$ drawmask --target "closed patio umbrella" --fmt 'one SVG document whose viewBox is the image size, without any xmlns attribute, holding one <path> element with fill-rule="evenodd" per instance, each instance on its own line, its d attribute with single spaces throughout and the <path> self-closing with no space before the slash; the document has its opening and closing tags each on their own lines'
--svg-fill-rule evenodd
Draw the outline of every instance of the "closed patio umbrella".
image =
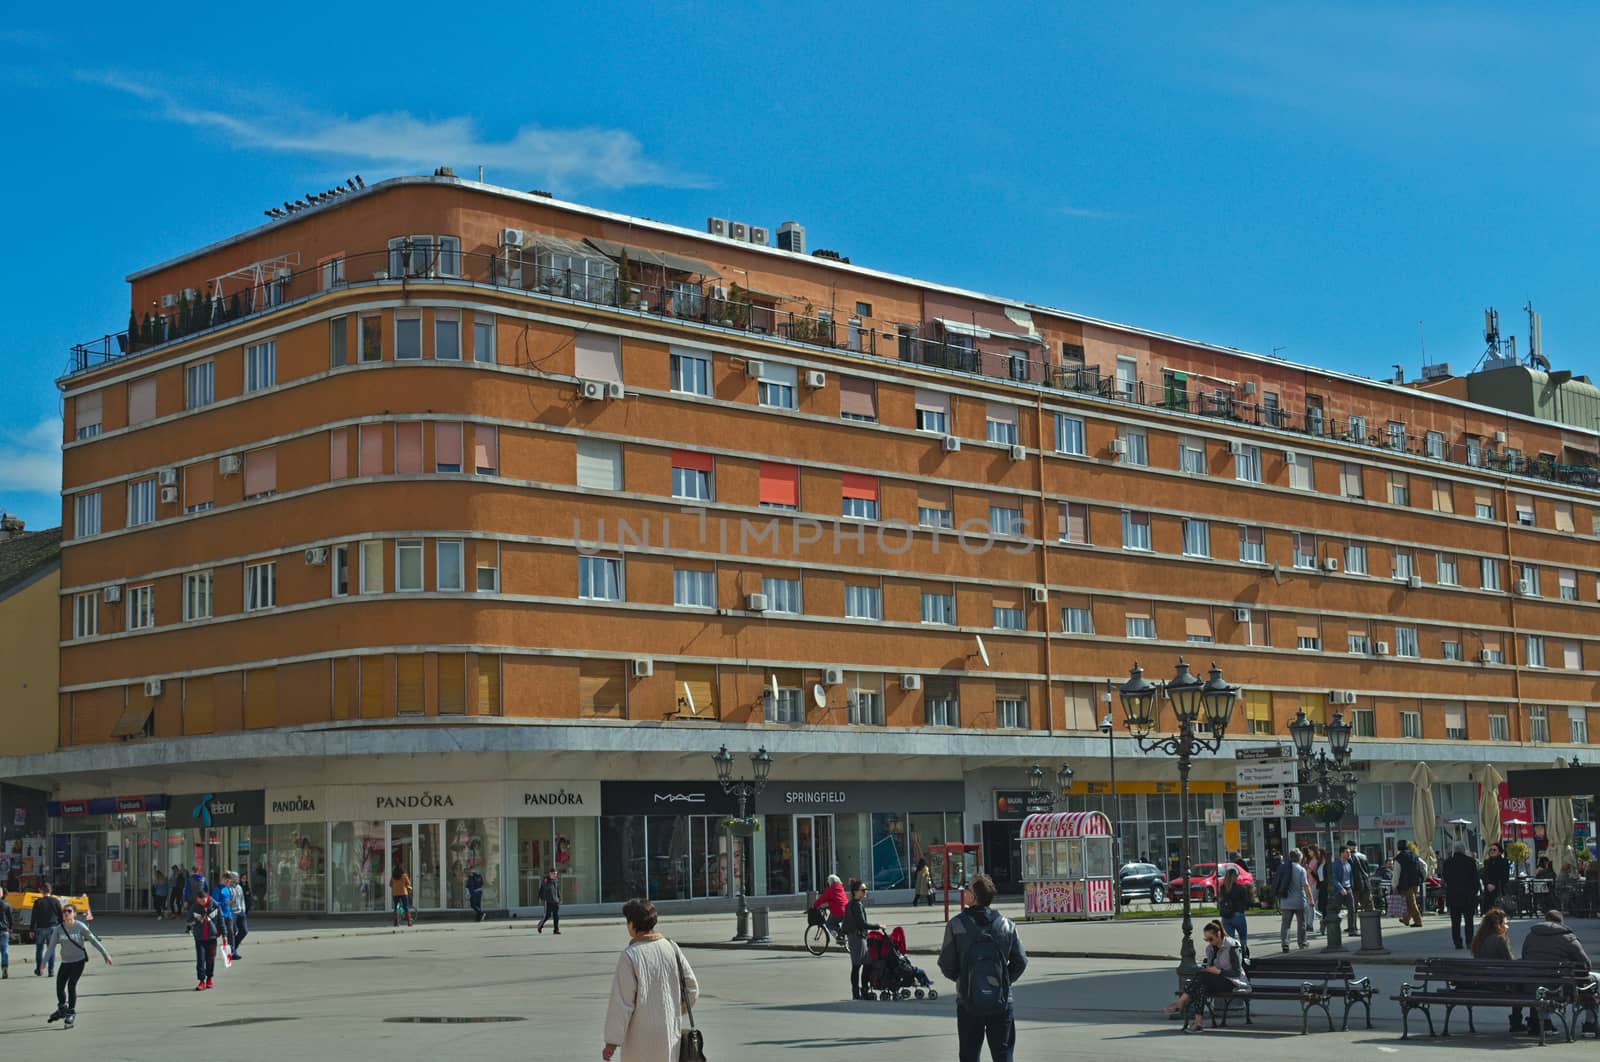
<svg viewBox="0 0 1600 1062">
<path fill-rule="evenodd" d="M 1500 843 L 1502 829 L 1500 815 L 1499 788 L 1504 778 L 1494 765 L 1488 764 L 1483 768 L 1479 801 L 1480 839 L 1484 846 Z"/>
<path fill-rule="evenodd" d="M 1432 791 L 1435 776 L 1425 762 L 1420 762 L 1410 774 L 1410 781 L 1413 788 L 1412 801 L 1412 825 L 1419 856 L 1430 875 L 1434 872 L 1437 865 L 1437 857 L 1432 843 L 1437 826 L 1436 814 Z"/>
<path fill-rule="evenodd" d="M 1547 854 L 1555 871 L 1558 876 L 1573 862 L 1572 845 L 1575 830 L 1573 801 L 1570 797 L 1548 798 L 1546 806 L 1546 837 L 1548 844 Z M 1567 763 L 1559 757 L 1556 761 L 1557 767 L 1566 767 Z"/>
</svg>

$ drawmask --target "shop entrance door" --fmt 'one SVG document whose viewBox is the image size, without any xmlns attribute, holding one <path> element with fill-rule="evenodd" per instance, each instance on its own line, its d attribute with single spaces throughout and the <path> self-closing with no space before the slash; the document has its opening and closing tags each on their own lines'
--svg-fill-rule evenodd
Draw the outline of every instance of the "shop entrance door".
<svg viewBox="0 0 1600 1062">
<path fill-rule="evenodd" d="M 441 856 L 443 828 L 442 820 L 422 822 L 392 822 L 387 824 L 387 848 L 390 855 L 390 868 L 398 867 L 409 875 L 412 882 L 415 907 L 420 910 L 440 909 L 443 905 Z"/>
<path fill-rule="evenodd" d="M 827 877 L 834 872 L 833 815 L 800 816 L 795 817 L 795 891 L 802 894 L 820 892 Z"/>
</svg>

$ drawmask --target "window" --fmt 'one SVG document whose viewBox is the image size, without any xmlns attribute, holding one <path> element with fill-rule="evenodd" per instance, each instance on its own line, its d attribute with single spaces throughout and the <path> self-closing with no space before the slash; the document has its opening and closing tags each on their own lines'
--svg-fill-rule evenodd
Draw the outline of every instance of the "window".
<svg viewBox="0 0 1600 1062">
<path fill-rule="evenodd" d="M 1529 713 L 1529 740 L 1534 743 L 1548 743 L 1550 739 L 1549 732 L 1548 709 L 1544 706 L 1530 706 Z"/>
<path fill-rule="evenodd" d="M 579 595 L 580 599 L 619 601 L 623 599 L 622 562 L 620 558 L 589 556 L 579 556 Z"/>
<path fill-rule="evenodd" d="M 1489 731 L 1489 739 L 1493 742 L 1509 742 L 1508 716 L 1493 714 L 1488 717 Z"/>
<path fill-rule="evenodd" d="M 1017 407 L 1004 403 L 988 402 L 986 406 L 986 438 L 988 442 L 1015 446 L 1018 442 Z"/>
<path fill-rule="evenodd" d="M 1504 664 L 1504 654 L 1498 643 L 1485 640 L 1481 652 L 1482 662 L 1488 664 Z"/>
<path fill-rule="evenodd" d="M 1482 446 L 1479 440 L 1475 438 L 1468 438 L 1465 443 L 1466 449 L 1466 463 L 1472 467 L 1481 467 L 1483 459 L 1482 454 Z"/>
<path fill-rule="evenodd" d="M 1255 735 L 1269 735 L 1272 731 L 1271 704 L 1270 695 L 1262 694 L 1246 691 L 1244 695 L 1244 704 L 1247 733 Z"/>
<path fill-rule="evenodd" d="M 1371 709 L 1354 708 L 1351 713 L 1354 727 L 1353 735 L 1363 737 L 1376 737 L 1375 711 Z"/>
<path fill-rule="evenodd" d="M 1540 569 L 1536 566 L 1528 564 L 1518 565 L 1518 592 L 1527 596 L 1541 596 L 1541 590 Z"/>
<path fill-rule="evenodd" d="M 1438 552 L 1436 556 L 1436 581 L 1439 585 L 1448 586 L 1459 586 L 1458 573 L 1458 567 L 1456 555 L 1450 553 Z"/>
<path fill-rule="evenodd" d="M 498 429 L 495 425 L 473 425 L 475 458 L 474 463 L 475 473 L 479 475 L 496 475 L 498 467 Z"/>
<path fill-rule="evenodd" d="M 1320 651 L 1321 645 L 1320 630 L 1317 622 L 1314 618 L 1310 620 L 1300 620 L 1297 624 L 1297 650 Z"/>
<path fill-rule="evenodd" d="M 245 566 L 245 611 L 255 611 L 276 607 L 276 562 L 266 562 Z"/>
<path fill-rule="evenodd" d="M 1209 522 L 1203 520 L 1185 519 L 1182 524 L 1183 555 L 1210 558 Z"/>
<path fill-rule="evenodd" d="M 345 283 L 345 264 L 343 256 L 335 256 L 321 260 L 319 264 L 319 269 L 321 290 L 329 290 Z"/>
<path fill-rule="evenodd" d="M 1409 476 L 1404 472 L 1391 471 L 1388 476 L 1389 486 L 1389 498 L 1390 504 L 1398 506 L 1410 506 Z"/>
<path fill-rule="evenodd" d="M 1559 596 L 1561 600 L 1576 601 L 1578 597 L 1577 584 L 1577 575 L 1573 569 L 1558 569 L 1558 584 Z"/>
<path fill-rule="evenodd" d="M 276 362 L 274 341 L 261 344 L 246 346 L 244 356 L 244 392 L 249 393 L 276 386 Z"/>
<path fill-rule="evenodd" d="M 385 590 L 384 567 L 385 547 L 382 541 L 368 541 L 362 543 L 360 549 L 360 594 L 381 594 Z"/>
<path fill-rule="evenodd" d="M 273 446 L 250 451 L 245 454 L 244 469 L 243 498 L 247 500 L 270 496 L 276 493 L 276 452 Z"/>
<path fill-rule="evenodd" d="M 328 323 L 329 355 L 330 368 L 340 367 L 348 363 L 348 327 L 349 317 L 339 316 L 330 319 Z"/>
<path fill-rule="evenodd" d="M 713 459 L 711 455 L 679 450 L 673 450 L 672 455 L 672 497 L 680 499 L 708 501 L 713 500 Z"/>
<path fill-rule="evenodd" d="M 1020 691 L 1005 691 L 1004 694 L 997 692 L 996 701 L 996 726 L 1002 729 L 1027 729 L 1029 725 L 1027 705 L 1025 698 L 1020 695 Z"/>
<path fill-rule="evenodd" d="M 1434 511 L 1454 514 L 1454 505 L 1453 486 L 1446 480 L 1433 480 L 1432 485 L 1432 503 Z"/>
<path fill-rule="evenodd" d="M 1581 643 L 1574 641 L 1566 641 L 1563 647 L 1563 667 L 1568 670 L 1582 670 L 1582 658 Z"/>
<path fill-rule="evenodd" d="M 99 591 L 86 592 L 73 595 L 73 639 L 80 639 L 98 636 Z"/>
<path fill-rule="evenodd" d="M 1532 498 L 1526 495 L 1513 495 L 1515 519 L 1519 525 L 1531 527 L 1536 525 L 1534 504 Z"/>
<path fill-rule="evenodd" d="M 441 540 L 436 542 L 436 583 L 438 592 L 464 591 L 464 557 L 463 542 L 459 540 Z"/>
<path fill-rule="evenodd" d="M 1192 643 L 1210 644 L 1215 641 L 1209 608 L 1202 607 L 1190 609 L 1185 617 L 1185 641 Z"/>
<path fill-rule="evenodd" d="M 758 387 L 758 404 L 764 407 L 787 409 L 792 410 L 797 408 L 796 399 L 796 385 L 797 371 L 794 365 L 782 365 L 763 360 L 760 364 L 760 377 Z"/>
<path fill-rule="evenodd" d="M 1240 549 L 1240 561 L 1248 563 L 1266 563 L 1263 529 L 1258 527 L 1241 526 L 1239 531 Z"/>
<path fill-rule="evenodd" d="M 1441 460 L 1445 457 L 1445 445 L 1442 433 L 1435 431 L 1428 431 L 1425 435 L 1425 452 L 1428 457 Z"/>
<path fill-rule="evenodd" d="M 435 471 L 439 473 L 461 473 L 462 467 L 463 425 L 459 422 L 440 421 L 434 424 L 435 456 Z"/>
<path fill-rule="evenodd" d="M 878 483 L 876 477 L 847 472 L 842 474 L 842 515 L 846 517 L 875 520 L 879 518 Z"/>
<path fill-rule="evenodd" d="M 1483 589 L 1499 591 L 1502 586 L 1500 563 L 1493 558 L 1480 558 L 1480 584 Z"/>
<path fill-rule="evenodd" d="M 148 585 L 129 588 L 125 594 L 124 608 L 126 615 L 126 629 L 130 631 L 152 628 L 154 624 L 154 586 Z"/>
<path fill-rule="evenodd" d="M 915 393 L 916 429 L 920 431 L 934 432 L 942 435 L 949 433 L 949 394 L 918 388 Z"/>
<path fill-rule="evenodd" d="M 1557 501 L 1554 504 L 1554 524 L 1555 530 L 1571 533 L 1575 532 L 1575 526 L 1573 508 L 1571 502 Z"/>
<path fill-rule="evenodd" d="M 941 726 L 950 727 L 959 726 L 959 711 L 957 689 L 954 680 L 929 678 L 925 682 L 925 721 L 927 726 Z"/>
<path fill-rule="evenodd" d="M 1293 567 L 1300 569 L 1316 569 L 1318 564 L 1316 538 L 1314 534 L 1298 532 L 1292 534 L 1292 559 Z"/>
<path fill-rule="evenodd" d="M 587 438 L 578 438 L 576 445 L 576 478 L 578 486 L 587 490 L 618 491 L 623 488 L 623 470 L 622 449 L 618 443 Z M 677 474 L 674 470 L 673 479 L 676 486 Z"/>
<path fill-rule="evenodd" d="M 1262 479 L 1260 449 L 1257 445 L 1236 444 L 1235 455 L 1235 477 L 1237 481 L 1245 482 L 1260 483 Z"/>
<path fill-rule="evenodd" d="M 1345 462 L 1341 467 L 1341 496 L 1349 498 L 1364 498 L 1363 478 L 1361 466 Z"/>
<path fill-rule="evenodd" d="M 497 359 L 496 348 L 496 318 L 492 315 L 475 311 L 473 318 L 473 361 L 480 363 L 495 363 Z"/>
<path fill-rule="evenodd" d="M 420 313 L 395 313 L 395 360 L 416 360 L 422 358 L 422 321 Z"/>
<path fill-rule="evenodd" d="M 185 574 L 183 578 L 183 620 L 190 621 L 212 618 L 212 594 L 213 576 L 210 571 Z"/>
<path fill-rule="evenodd" d="M 1130 639 L 1153 639 L 1157 636 L 1153 617 L 1149 615 L 1130 613 L 1125 616 L 1125 636 Z"/>
<path fill-rule="evenodd" d="M 1523 639 L 1523 660 L 1524 666 L 1541 668 L 1545 666 L 1544 640 L 1541 636 L 1526 635 Z"/>
<path fill-rule="evenodd" d="M 435 310 L 434 315 L 434 356 L 436 360 L 453 360 L 458 361 L 462 359 L 460 318 L 458 313 Z"/>
<path fill-rule="evenodd" d="M 861 422 L 874 423 L 878 420 L 875 383 L 869 379 L 841 375 L 839 378 L 841 419 Z"/>
<path fill-rule="evenodd" d="M 1137 364 L 1134 359 L 1118 355 L 1115 367 L 1115 396 L 1127 400 L 1132 400 L 1137 390 Z"/>
<path fill-rule="evenodd" d="M 214 364 L 211 360 L 189 365 L 185 368 L 185 409 L 194 409 L 209 405 L 214 401 Z"/>
<path fill-rule="evenodd" d="M 1059 522 L 1058 536 L 1060 541 L 1081 544 L 1088 544 L 1087 532 L 1089 528 L 1087 505 L 1083 503 L 1069 503 L 1060 503 L 1058 516 Z"/>
<path fill-rule="evenodd" d="M 762 587 L 763 593 L 768 597 L 768 611 L 773 613 L 803 615 L 802 589 L 802 580 L 798 578 L 764 577 Z"/>
<path fill-rule="evenodd" d="M 420 539 L 396 540 L 396 592 L 420 592 L 423 588 L 423 544 Z"/>
<path fill-rule="evenodd" d="M 479 542 L 475 549 L 476 571 L 476 591 L 481 592 L 494 593 L 500 591 L 499 578 L 500 571 L 499 542 Z"/>
<path fill-rule="evenodd" d="M 1466 729 L 1464 708 L 1458 705 L 1446 705 L 1444 709 L 1445 737 L 1452 740 L 1466 740 Z"/>
<path fill-rule="evenodd" d="M 1448 661 L 1462 661 L 1462 656 L 1461 645 L 1459 641 L 1446 640 L 1441 642 L 1441 659 Z"/>
<path fill-rule="evenodd" d="M 350 546 L 337 546 L 332 549 L 330 569 L 331 583 L 331 592 L 333 596 L 347 596 L 350 592 Z"/>
<path fill-rule="evenodd" d="M 1371 643 L 1369 635 L 1363 632 L 1347 632 L 1347 652 L 1352 655 L 1360 655 L 1365 656 L 1371 654 Z"/>
<path fill-rule="evenodd" d="M 1026 351 L 1011 349 L 1009 353 L 1008 363 L 1010 379 L 1024 381 L 1029 379 L 1029 366 Z"/>
<path fill-rule="evenodd" d="M 359 333 L 358 340 L 361 362 L 376 362 L 382 359 L 382 318 L 376 314 L 359 318 Z"/>
<path fill-rule="evenodd" d="M 1024 534 L 1025 528 L 1021 509 L 1002 506 L 991 505 L 989 519 L 990 533 L 996 535 L 1019 536 Z"/>
<path fill-rule="evenodd" d="M 95 437 L 102 433 L 102 392 L 96 391 L 78 397 L 74 400 L 75 438 L 80 440 Z"/>
<path fill-rule="evenodd" d="M 1094 628 L 1092 609 L 1085 607 L 1067 607 L 1062 610 L 1063 632 L 1073 634 L 1094 635 Z"/>
<path fill-rule="evenodd" d="M 1569 740 L 1575 744 L 1588 744 L 1588 733 L 1586 713 L 1587 708 L 1575 706 L 1568 709 L 1569 725 Z"/>
<path fill-rule="evenodd" d="M 128 426 L 133 426 L 155 419 L 157 404 L 157 380 L 151 376 L 128 384 Z"/>
<path fill-rule="evenodd" d="M 1018 631 L 1026 629 L 1025 610 L 1018 606 L 1001 606 L 997 605 L 992 608 L 994 628 L 1002 630 L 1013 630 Z"/>
<path fill-rule="evenodd" d="M 1401 737 L 1408 739 L 1420 739 L 1422 735 L 1421 716 L 1419 711 L 1400 711 Z"/>
<path fill-rule="evenodd" d="M 955 624 L 955 595 L 951 593 L 932 593 L 925 591 L 921 593 L 921 620 L 922 624 L 951 625 Z"/>
<path fill-rule="evenodd" d="M 1402 422 L 1388 421 L 1387 426 L 1387 445 L 1390 449 L 1403 451 L 1406 446 L 1406 425 Z"/>
<path fill-rule="evenodd" d="M 1056 442 L 1055 447 L 1058 452 L 1083 456 L 1086 452 L 1085 422 L 1081 418 L 1058 413 L 1055 418 L 1056 426 Z"/>
<path fill-rule="evenodd" d="M 1350 574 L 1364 575 L 1368 573 L 1367 550 L 1365 546 L 1351 544 L 1344 547 L 1344 563 L 1345 571 Z"/>
<path fill-rule="evenodd" d="M 1148 440 L 1146 432 L 1141 429 L 1125 428 L 1119 432 L 1119 438 L 1124 445 L 1125 451 L 1121 458 L 1122 463 L 1134 466 L 1148 466 Z"/>
<path fill-rule="evenodd" d="M 1129 550 L 1149 551 L 1151 547 L 1151 539 L 1149 514 L 1124 510 L 1122 514 L 1123 548 Z"/>
<path fill-rule="evenodd" d="M 675 392 L 705 396 L 709 396 L 710 365 L 709 358 L 692 354 L 674 351 L 670 356 L 670 388 Z"/>
<path fill-rule="evenodd" d="M 883 691 L 883 676 L 879 674 L 869 675 L 857 674 L 847 677 L 848 686 L 847 701 L 849 723 L 856 725 L 884 726 L 885 722 Z"/>
<path fill-rule="evenodd" d="M 798 672 L 779 672 L 774 676 L 778 683 L 777 696 L 775 700 L 770 683 L 764 692 L 765 710 L 765 718 L 766 722 L 785 723 L 804 723 L 804 713 L 800 685 L 800 676 Z"/>
<path fill-rule="evenodd" d="M 882 607 L 881 588 L 874 586 L 846 586 L 845 616 L 849 618 L 878 620 L 882 620 Z"/>
<path fill-rule="evenodd" d="M 1348 438 L 1354 442 L 1367 442 L 1367 428 L 1365 416 L 1353 415 L 1348 418 Z"/>
<path fill-rule="evenodd" d="M 918 510 L 918 526 L 949 529 L 953 526 L 953 517 L 950 509 L 942 505 L 936 506 L 924 505 L 919 503 Z"/>
<path fill-rule="evenodd" d="M 716 607 L 715 575 L 713 571 L 679 569 L 674 571 L 674 591 L 673 604 L 678 606 L 712 608 Z"/>
<path fill-rule="evenodd" d="M 1408 550 L 1396 549 L 1393 554 L 1392 577 L 1397 580 L 1408 580 L 1415 574 L 1414 555 Z"/>
<path fill-rule="evenodd" d="M 133 527 L 150 523 L 155 520 L 156 495 L 156 479 L 147 479 L 131 483 L 128 488 L 128 502 L 126 526 Z"/>
<path fill-rule="evenodd" d="M 74 498 L 74 537 L 83 538 L 99 534 L 101 530 L 101 498 L 98 492 L 78 494 Z"/>
<path fill-rule="evenodd" d="M 1397 657 L 1414 658 L 1419 656 L 1417 628 L 1407 626 L 1396 626 L 1395 631 L 1395 653 Z"/>
<path fill-rule="evenodd" d="M 1491 520 L 1495 519 L 1495 510 L 1492 493 L 1484 490 L 1477 490 L 1474 495 L 1474 514 L 1477 519 Z"/>
<path fill-rule="evenodd" d="M 1179 469 L 1186 474 L 1203 475 L 1207 473 L 1205 446 L 1204 440 L 1190 436 L 1180 436 L 1178 441 L 1179 451 Z"/>
<path fill-rule="evenodd" d="M 1314 459 L 1310 454 L 1302 453 L 1292 454 L 1293 463 L 1288 465 L 1290 488 L 1306 491 L 1315 491 Z"/>
</svg>

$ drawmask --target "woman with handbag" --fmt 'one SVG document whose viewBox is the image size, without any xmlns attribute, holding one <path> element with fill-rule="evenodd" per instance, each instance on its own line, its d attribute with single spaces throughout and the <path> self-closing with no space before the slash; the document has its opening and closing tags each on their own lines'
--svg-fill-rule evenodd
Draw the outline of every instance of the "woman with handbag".
<svg viewBox="0 0 1600 1062">
<path fill-rule="evenodd" d="M 658 916 L 654 905 L 646 899 L 631 899 L 623 907 L 630 940 L 618 960 L 605 1022 L 603 1059 L 627 1062 L 704 1062 L 700 1033 L 694 1028 L 692 1008 L 698 997 L 698 983 L 680 948 L 656 931 Z"/>
</svg>

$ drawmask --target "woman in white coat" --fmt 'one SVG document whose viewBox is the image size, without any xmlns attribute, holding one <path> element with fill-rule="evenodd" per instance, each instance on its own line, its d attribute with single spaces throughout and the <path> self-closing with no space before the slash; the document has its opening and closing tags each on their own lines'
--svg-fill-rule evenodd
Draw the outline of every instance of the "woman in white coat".
<svg viewBox="0 0 1600 1062">
<path fill-rule="evenodd" d="M 681 1031 L 689 1026 L 686 1013 L 698 999 L 698 985 L 692 970 L 678 947 L 655 931 L 658 919 L 655 907 L 649 900 L 632 899 L 622 909 L 631 939 L 617 963 L 604 1029 L 605 1046 L 601 1057 L 609 1062 L 615 1057 L 625 1062 L 678 1062 Z"/>
</svg>

